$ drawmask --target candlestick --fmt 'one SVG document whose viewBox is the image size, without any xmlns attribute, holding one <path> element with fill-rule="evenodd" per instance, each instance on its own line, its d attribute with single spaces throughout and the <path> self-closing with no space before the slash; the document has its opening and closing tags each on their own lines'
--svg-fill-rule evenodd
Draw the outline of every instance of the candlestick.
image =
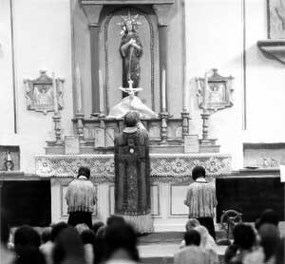
<svg viewBox="0 0 285 264">
<path fill-rule="evenodd" d="M 99 72 L 99 85 L 100 101 L 100 113 L 103 113 L 104 111 L 104 99 L 103 90 L 103 86 L 102 73 L 100 69 Z"/>
<path fill-rule="evenodd" d="M 165 81 L 166 75 L 165 69 L 163 69 L 162 74 L 162 86 L 161 84 L 162 90 L 161 100 L 162 106 L 162 112 L 166 112 L 166 85 Z"/>
<path fill-rule="evenodd" d="M 57 86 L 55 80 L 55 76 L 53 72 L 52 75 L 52 84 L 53 88 L 54 102 L 54 112 L 57 113 L 58 113 L 58 105 L 57 90 Z"/>
<path fill-rule="evenodd" d="M 80 113 L 81 113 L 82 109 L 82 98 L 81 81 L 80 70 L 78 64 L 76 67 L 76 77 L 75 75 L 76 81 L 76 87 L 77 103 L 77 112 Z"/>
</svg>

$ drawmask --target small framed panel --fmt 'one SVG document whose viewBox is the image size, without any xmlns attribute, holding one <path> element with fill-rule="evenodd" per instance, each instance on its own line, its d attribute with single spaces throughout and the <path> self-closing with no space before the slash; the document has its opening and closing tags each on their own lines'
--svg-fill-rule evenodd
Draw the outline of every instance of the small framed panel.
<svg viewBox="0 0 285 264">
<path fill-rule="evenodd" d="M 205 73 L 205 78 L 197 78 L 196 81 L 198 85 L 198 103 L 200 108 L 213 112 L 227 108 L 233 106 L 232 93 L 233 93 L 232 84 L 233 76 L 225 77 L 219 75 L 217 69 L 212 69 L 212 74 L 210 77 L 206 76 L 210 73 Z"/>
<path fill-rule="evenodd" d="M 19 146 L 0 146 L 0 163 L 1 161 L 0 167 L 0 171 L 20 171 L 20 150 Z"/>
<path fill-rule="evenodd" d="M 113 215 L 115 211 L 115 197 L 114 199 L 115 195 L 114 197 L 115 193 L 115 186 L 113 185 L 109 185 L 109 215 Z"/>
<path fill-rule="evenodd" d="M 40 71 L 40 75 L 37 79 L 31 80 L 26 78 L 24 81 L 26 91 L 26 95 L 27 109 L 46 114 L 49 112 L 61 110 L 63 107 L 63 80 L 59 78 L 55 79 L 48 76 L 45 71 Z"/>
<path fill-rule="evenodd" d="M 80 149 L 79 136 L 65 136 L 65 154 L 78 154 L 80 153 Z"/>
<path fill-rule="evenodd" d="M 157 217 L 161 216 L 160 215 L 160 201 L 159 196 L 160 198 L 159 191 L 159 186 L 157 185 L 152 185 L 151 188 L 151 212 L 152 216 Z"/>
<path fill-rule="evenodd" d="M 285 37 L 285 0 L 267 0 L 267 14 L 268 38 L 271 39 L 284 39 Z"/>
<path fill-rule="evenodd" d="M 187 189 L 187 185 L 183 185 L 171 184 L 170 187 L 170 217 L 183 217 L 183 218 L 188 216 L 188 208 L 184 203 L 185 197 L 186 199 Z"/>
</svg>

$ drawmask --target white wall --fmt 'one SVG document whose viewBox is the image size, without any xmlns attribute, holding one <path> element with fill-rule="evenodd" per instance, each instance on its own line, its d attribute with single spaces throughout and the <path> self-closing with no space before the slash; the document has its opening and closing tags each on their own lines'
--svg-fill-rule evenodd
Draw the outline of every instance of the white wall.
<svg viewBox="0 0 285 264">
<path fill-rule="evenodd" d="M 210 138 L 218 138 L 222 153 L 231 153 L 233 157 L 233 169 L 241 169 L 243 164 L 242 142 L 285 142 L 285 131 L 284 106 L 285 90 L 283 86 L 285 81 L 284 68 L 282 64 L 265 58 L 257 48 L 256 41 L 267 39 L 267 25 L 266 0 L 246 0 L 246 53 L 247 63 L 246 67 L 247 107 L 246 117 L 247 121 L 247 129 L 243 131 L 243 69 L 242 62 L 243 40 L 242 0 L 185 0 L 186 26 L 186 35 L 187 81 L 189 85 L 189 98 L 191 114 L 191 133 L 201 135 L 202 125 L 200 115 L 202 110 L 198 109 L 195 87 L 192 80 L 196 77 L 203 77 L 204 72 L 216 67 L 222 76 L 234 76 L 234 107 L 218 112 L 211 116 Z M 34 173 L 34 155 L 44 153 L 45 141 L 49 139 L 54 139 L 52 112 L 46 115 L 27 110 L 23 80 L 27 78 L 32 79 L 39 77 L 39 70 L 46 69 L 50 75 L 53 70 L 56 76 L 65 78 L 64 91 L 64 108 L 62 112 L 62 120 L 63 134 L 68 135 L 72 134 L 72 124 L 71 120 L 73 116 L 72 95 L 72 69 L 70 0 L 37 0 L 13 1 L 14 42 L 15 54 L 15 76 L 17 111 L 17 133 L 14 133 L 13 86 L 11 41 L 9 1 L 0 0 L 0 77 L 1 93 L 0 102 L 1 108 L 0 145 L 19 145 L 21 150 L 21 170 L 27 173 Z"/>
<path fill-rule="evenodd" d="M 233 169 L 239 169 L 243 167 L 242 142 L 285 142 L 285 136 L 283 132 L 285 128 L 285 122 L 284 118 L 285 108 L 282 102 L 285 97 L 285 92 L 283 85 L 285 77 L 284 72 L 284 66 L 277 62 L 266 59 L 261 53 L 256 45 L 257 41 L 267 39 L 267 26 L 266 1 L 254 0 L 246 1 L 246 39 L 246 87 L 247 109 L 245 114 L 247 122 L 246 130 L 243 129 L 243 63 L 242 59 L 243 39 L 242 0 L 219 0 L 215 1 L 205 0 L 186 0 L 186 36 L 187 58 L 187 78 L 191 92 L 190 99 L 193 119 L 191 123 L 192 132 L 201 134 L 201 119 L 199 115 L 201 111 L 197 106 L 193 77 L 203 77 L 205 71 L 216 67 L 223 76 L 233 75 L 234 79 L 233 83 L 234 93 L 234 106 L 214 114 L 210 117 L 210 138 L 218 138 L 218 142 L 221 146 L 221 152 L 231 153 L 233 157 Z"/>
<path fill-rule="evenodd" d="M 12 67 L 12 61 L 11 42 L 10 19 L 10 7 L 9 2 L 11 1 L 0 0 L 0 87 L 1 91 L 0 102 L 1 107 L 0 112 L 0 119 L 2 123 L 0 127 L 0 142 L 4 134 L 13 133 L 14 129 L 13 120 L 13 90 Z"/>
<path fill-rule="evenodd" d="M 187 79 L 189 83 L 190 95 L 190 109 L 192 118 L 191 125 L 191 133 L 201 135 L 202 129 L 201 116 L 200 118 L 201 110 L 197 107 L 196 87 L 193 79 L 196 77 L 203 77 L 205 72 L 217 67 L 219 73 L 223 76 L 233 75 L 234 79 L 233 86 L 234 90 L 234 107 L 213 114 L 210 118 L 210 124 L 209 137 L 218 139 L 217 144 L 221 145 L 221 152 L 233 154 L 233 164 L 234 168 L 240 168 L 242 161 L 241 144 L 242 122 L 242 43 L 242 25 L 241 0 L 223 1 L 211 1 L 192 0 L 186 1 L 186 37 L 187 59 Z"/>
<path fill-rule="evenodd" d="M 284 117 L 285 111 L 285 107 L 284 103 L 285 93 L 284 85 L 285 81 L 285 77 L 284 73 L 285 69 L 285 65 L 275 61 L 265 58 L 256 46 L 256 42 L 259 40 L 267 40 L 266 0 L 262 6 L 258 0 L 250 0 L 247 6 L 247 52 L 248 62 L 247 66 L 248 106 L 248 129 L 244 134 L 244 140 L 248 142 L 285 142 L 285 121 Z"/>
<path fill-rule="evenodd" d="M 56 77 L 61 77 L 65 79 L 64 90 L 64 108 L 62 112 L 62 121 L 63 133 L 70 134 L 72 127 L 71 119 L 73 115 L 72 110 L 71 67 L 71 44 L 70 21 L 70 11 L 69 0 L 35 0 L 13 1 L 14 42 L 15 54 L 15 77 L 17 109 L 17 134 L 13 130 L 13 104 L 11 54 L 10 27 L 9 23 L 10 19 L 9 9 L 7 5 L 9 1 L 1 0 L 0 5 L 0 18 L 2 23 L 0 24 L 1 44 L 4 39 L 3 52 L 4 56 L 0 57 L 0 66 L 1 86 L 3 93 L 0 100 L 1 106 L 1 117 L 2 123 L 1 128 L 0 145 L 19 145 L 21 152 L 21 170 L 27 173 L 34 173 L 35 169 L 34 155 L 44 153 L 45 141 L 54 139 L 52 113 L 45 115 L 44 114 L 26 110 L 25 89 L 23 83 L 23 79 L 34 79 L 39 77 L 39 70 L 45 69 L 50 76 L 53 71 Z M 5 111 L 2 110 L 2 104 L 5 108 Z"/>
</svg>

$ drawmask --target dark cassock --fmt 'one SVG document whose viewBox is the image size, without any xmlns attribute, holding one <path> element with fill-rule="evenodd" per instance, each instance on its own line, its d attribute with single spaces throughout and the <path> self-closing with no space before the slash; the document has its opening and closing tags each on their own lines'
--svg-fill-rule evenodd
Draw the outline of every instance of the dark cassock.
<svg viewBox="0 0 285 264">
<path fill-rule="evenodd" d="M 147 131 L 139 121 L 139 114 L 133 111 L 126 114 L 125 119 L 125 130 L 115 137 L 115 214 L 121 216 L 135 228 L 136 232 L 141 234 L 153 232 L 153 223 L 151 215 L 150 184 L 150 172 L 149 149 L 149 139 Z"/>
</svg>

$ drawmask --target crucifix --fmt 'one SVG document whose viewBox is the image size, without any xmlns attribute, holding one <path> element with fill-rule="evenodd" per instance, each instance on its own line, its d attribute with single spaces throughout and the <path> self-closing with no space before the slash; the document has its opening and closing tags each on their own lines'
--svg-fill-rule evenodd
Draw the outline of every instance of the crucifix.
<svg viewBox="0 0 285 264">
<path fill-rule="evenodd" d="M 126 93 L 130 96 L 135 96 L 135 93 L 144 89 L 139 87 L 138 88 L 134 88 L 133 85 L 133 81 L 130 79 L 128 80 L 129 86 L 128 88 L 121 87 L 117 88 L 119 89 Z"/>
</svg>

